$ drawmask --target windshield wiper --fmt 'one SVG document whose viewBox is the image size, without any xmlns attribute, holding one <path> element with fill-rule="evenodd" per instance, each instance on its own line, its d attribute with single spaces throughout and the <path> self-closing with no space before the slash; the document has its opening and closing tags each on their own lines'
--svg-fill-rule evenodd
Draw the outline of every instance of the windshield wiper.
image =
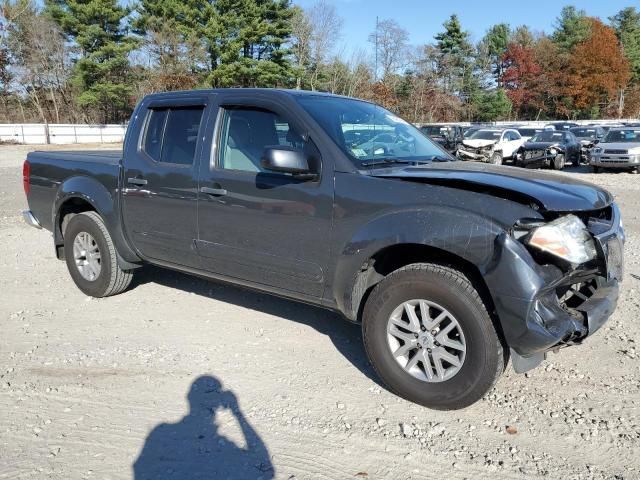
<svg viewBox="0 0 640 480">
<path fill-rule="evenodd" d="M 441 155 L 434 155 L 419 159 L 410 160 L 395 158 L 385 158 L 362 162 L 360 166 L 367 167 L 378 165 L 400 164 L 405 165 L 412 165 L 427 164 L 433 161 L 451 161 L 451 159 Z"/>
</svg>

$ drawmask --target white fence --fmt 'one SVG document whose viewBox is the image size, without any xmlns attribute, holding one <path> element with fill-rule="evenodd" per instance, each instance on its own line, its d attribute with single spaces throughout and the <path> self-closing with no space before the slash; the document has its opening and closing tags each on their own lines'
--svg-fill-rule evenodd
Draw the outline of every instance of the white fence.
<svg viewBox="0 0 640 480">
<path fill-rule="evenodd" d="M 61 144 L 104 143 L 119 143 L 123 142 L 127 126 L 112 124 L 105 125 L 67 124 L 0 124 L 0 141 L 13 142 L 24 144 Z"/>
</svg>

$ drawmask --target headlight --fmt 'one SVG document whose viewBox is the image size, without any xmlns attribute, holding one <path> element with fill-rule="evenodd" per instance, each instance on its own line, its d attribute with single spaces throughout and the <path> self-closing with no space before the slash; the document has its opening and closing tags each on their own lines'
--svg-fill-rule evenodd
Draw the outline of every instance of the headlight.
<svg viewBox="0 0 640 480">
<path fill-rule="evenodd" d="M 531 233 L 525 244 L 565 260 L 574 265 L 578 265 L 593 259 L 597 256 L 595 245 L 592 238 L 585 225 L 579 218 L 574 215 L 567 215 L 535 229 Z"/>
<path fill-rule="evenodd" d="M 558 152 L 559 151 L 555 148 L 550 148 L 549 151 L 550 154 L 553 155 L 557 154 Z"/>
</svg>

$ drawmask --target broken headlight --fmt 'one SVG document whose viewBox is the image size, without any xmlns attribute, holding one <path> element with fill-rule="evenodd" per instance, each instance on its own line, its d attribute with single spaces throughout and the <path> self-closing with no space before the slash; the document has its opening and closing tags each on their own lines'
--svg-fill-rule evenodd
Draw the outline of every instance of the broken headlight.
<svg viewBox="0 0 640 480">
<path fill-rule="evenodd" d="M 596 258 L 597 254 L 595 245 L 590 233 L 585 225 L 579 218 L 574 215 L 567 215 L 532 230 L 524 242 L 529 246 L 562 259 L 574 265 L 578 265 L 587 262 Z"/>
</svg>

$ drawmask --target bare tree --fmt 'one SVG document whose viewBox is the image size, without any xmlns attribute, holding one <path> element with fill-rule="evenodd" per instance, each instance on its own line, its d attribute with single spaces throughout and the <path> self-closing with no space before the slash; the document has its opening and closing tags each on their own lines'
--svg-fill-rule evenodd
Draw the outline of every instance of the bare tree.
<svg viewBox="0 0 640 480">
<path fill-rule="evenodd" d="M 377 25 L 377 29 L 369 35 L 369 42 L 374 45 L 374 49 L 377 48 L 378 68 L 382 73 L 381 77 L 383 81 L 389 79 L 392 74 L 398 73 L 398 70 L 406 64 L 409 35 L 407 31 L 398 24 L 395 20 L 389 19 L 381 20 Z M 376 76 L 380 72 L 376 71 Z"/>
<path fill-rule="evenodd" d="M 312 30 L 310 47 L 312 63 L 310 82 L 311 89 L 315 90 L 317 87 L 319 72 L 328 59 L 341 35 L 341 31 L 343 22 L 337 13 L 335 7 L 324 0 L 319 0 L 307 11 L 308 21 Z"/>
<path fill-rule="evenodd" d="M 291 21 L 292 32 L 291 35 L 291 53 L 294 60 L 296 71 L 296 88 L 301 89 L 304 74 L 311 61 L 311 51 L 314 31 L 309 17 L 303 9 L 298 6 L 293 6 L 294 12 Z"/>
<path fill-rule="evenodd" d="M 73 118 L 75 113 L 69 93 L 68 79 L 70 68 L 70 58 L 68 49 L 58 28 L 51 20 L 39 14 L 34 3 L 27 0 L 22 0 L 15 3 L 5 3 L 3 7 L 8 23 L 6 42 L 11 53 L 14 69 L 14 90 L 27 97 L 43 122 L 54 121 L 58 123 L 64 118 Z"/>
</svg>

